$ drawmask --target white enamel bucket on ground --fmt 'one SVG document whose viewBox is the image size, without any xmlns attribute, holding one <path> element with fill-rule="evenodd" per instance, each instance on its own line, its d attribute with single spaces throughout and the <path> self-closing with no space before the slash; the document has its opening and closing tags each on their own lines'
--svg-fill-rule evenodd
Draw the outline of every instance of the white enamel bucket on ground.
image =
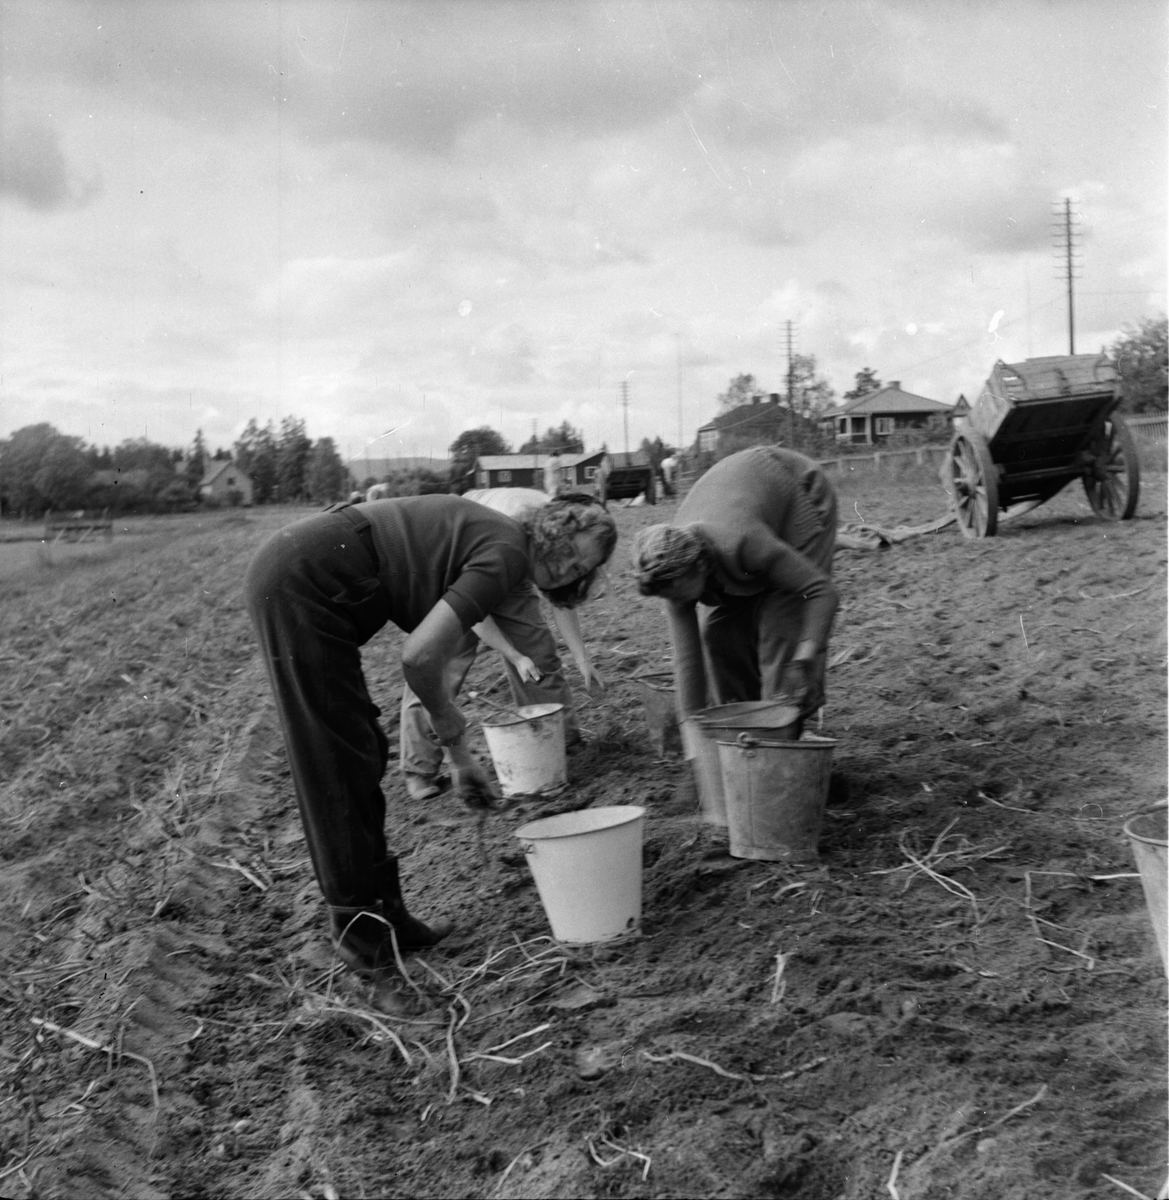
<svg viewBox="0 0 1169 1200">
<path fill-rule="evenodd" d="M 551 796 L 564 789 L 567 783 L 567 763 L 563 704 L 553 703 L 519 707 L 514 713 L 503 714 L 483 723 L 484 733 L 503 795 L 509 797 L 530 795 Z"/>
<path fill-rule="evenodd" d="M 1169 974 L 1169 951 L 1167 947 L 1167 919 L 1169 915 L 1169 896 L 1166 889 L 1169 884 L 1169 809 L 1163 806 L 1132 815 L 1125 823 L 1124 831 L 1129 839 L 1138 870 L 1164 968 Z"/>
<path fill-rule="evenodd" d="M 741 733 L 733 741 L 724 737 L 717 743 L 725 792 L 730 856 L 771 861 L 815 861 L 818 857 L 817 843 L 828 794 L 833 751 L 837 743 L 832 739 L 808 737 L 798 741 L 776 741 Z"/>
<path fill-rule="evenodd" d="M 746 731 L 770 741 L 795 740 L 798 735 L 799 709 L 781 698 L 763 701 L 749 701 L 709 707 L 693 713 L 683 724 L 682 733 L 686 756 L 691 763 L 704 820 L 713 825 L 727 826 L 725 791 L 717 744 L 720 739 L 733 739 L 739 732 Z"/>
<path fill-rule="evenodd" d="M 515 836 L 520 839 L 555 939 L 572 945 L 602 942 L 640 931 L 642 899 L 642 834 L 645 808 L 634 806 L 609 806 L 579 810 L 533 821 L 517 830 Z"/>
</svg>

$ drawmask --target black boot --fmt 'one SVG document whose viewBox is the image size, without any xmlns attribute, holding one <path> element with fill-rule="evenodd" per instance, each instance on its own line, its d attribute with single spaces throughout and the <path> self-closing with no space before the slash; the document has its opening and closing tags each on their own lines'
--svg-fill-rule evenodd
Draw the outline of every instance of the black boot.
<svg viewBox="0 0 1169 1200">
<path fill-rule="evenodd" d="M 354 971 L 377 978 L 396 972 L 394 948 L 389 929 L 378 907 L 369 908 L 328 906 L 331 939 L 339 959 Z"/>
<path fill-rule="evenodd" d="M 401 890 L 397 857 L 390 856 L 376 868 L 376 889 L 382 903 L 382 914 L 395 930 L 399 951 L 429 948 L 447 936 L 453 930 L 453 922 L 447 919 L 439 918 L 428 925 L 410 915 L 406 909 Z"/>
<path fill-rule="evenodd" d="M 407 913 L 401 893 L 397 859 L 390 857 L 375 869 L 375 889 L 380 899 L 372 904 L 361 906 L 329 906 L 331 937 L 338 955 L 351 969 L 376 976 L 396 970 L 394 942 L 399 954 L 434 946 L 453 929 L 452 922 L 440 919 L 428 925 Z"/>
</svg>

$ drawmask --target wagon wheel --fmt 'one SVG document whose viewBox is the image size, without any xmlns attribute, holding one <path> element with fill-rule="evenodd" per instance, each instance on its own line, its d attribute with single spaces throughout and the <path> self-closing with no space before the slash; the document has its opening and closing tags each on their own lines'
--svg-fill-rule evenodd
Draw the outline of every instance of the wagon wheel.
<svg viewBox="0 0 1169 1200">
<path fill-rule="evenodd" d="M 1123 418 L 1114 414 L 1104 424 L 1103 430 L 1093 447 L 1093 458 L 1084 472 L 1083 481 L 1090 505 L 1097 515 L 1107 520 L 1127 520 L 1134 514 L 1139 498 L 1140 477 L 1139 460 L 1134 437 Z"/>
<path fill-rule="evenodd" d="M 976 431 L 968 430 L 955 436 L 950 449 L 950 476 L 952 484 L 952 497 L 958 524 L 964 536 L 968 538 L 992 537 L 996 531 L 999 507 L 998 472 L 985 439 Z"/>
</svg>

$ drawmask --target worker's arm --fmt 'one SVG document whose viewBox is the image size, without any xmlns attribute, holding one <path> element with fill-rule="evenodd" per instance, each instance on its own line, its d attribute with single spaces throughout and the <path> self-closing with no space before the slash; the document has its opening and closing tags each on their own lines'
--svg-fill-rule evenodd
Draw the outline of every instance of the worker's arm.
<svg viewBox="0 0 1169 1200">
<path fill-rule="evenodd" d="M 798 643 L 792 661 L 809 662 L 826 647 L 839 599 L 831 578 L 809 559 L 778 538 L 768 538 L 764 544 L 754 540 L 744 558 L 744 566 L 748 574 L 766 585 L 769 590 L 800 598 L 803 602 L 803 614 Z"/>
<path fill-rule="evenodd" d="M 596 697 L 603 693 L 605 686 L 604 682 L 592 663 L 583 639 L 583 634 L 577 610 L 554 605 L 551 610 L 558 629 L 573 658 L 584 680 L 586 688 L 591 696 Z"/>
<path fill-rule="evenodd" d="M 823 699 L 814 683 L 814 664 L 817 656 L 826 650 L 830 630 L 838 604 L 838 594 L 829 576 L 811 560 L 780 539 L 771 537 L 762 545 L 757 540 L 751 546 L 755 578 L 762 579 L 771 590 L 803 600 L 798 641 L 790 658 L 782 669 L 775 694 L 797 704 L 806 715 Z"/>
<path fill-rule="evenodd" d="M 435 738 L 446 748 L 450 760 L 455 791 L 466 803 L 474 807 L 490 808 L 494 803 L 494 793 L 485 771 L 474 759 L 465 743 L 466 720 L 455 704 L 446 679 L 446 668 L 463 638 L 462 623 L 452 606 L 441 599 L 405 641 L 402 654 L 403 676 L 427 711 Z"/>
<path fill-rule="evenodd" d="M 407 638 L 402 650 L 402 667 L 405 680 L 417 696 L 429 715 L 434 733 L 443 744 L 451 744 L 461 738 L 466 726 L 465 720 L 455 704 L 445 676 L 446 668 L 464 635 L 462 624 L 454 609 L 444 600 L 440 600 Z"/>
<path fill-rule="evenodd" d="M 522 679 L 529 682 L 537 682 L 541 677 L 541 673 L 532 660 L 518 651 L 512 644 L 490 615 L 471 628 L 484 644 L 496 650 L 511 664 Z"/>
<path fill-rule="evenodd" d="M 694 603 L 681 604 L 666 602 L 673 647 L 677 713 L 680 722 L 696 711 L 706 706 L 706 680 L 696 608 Z"/>
</svg>

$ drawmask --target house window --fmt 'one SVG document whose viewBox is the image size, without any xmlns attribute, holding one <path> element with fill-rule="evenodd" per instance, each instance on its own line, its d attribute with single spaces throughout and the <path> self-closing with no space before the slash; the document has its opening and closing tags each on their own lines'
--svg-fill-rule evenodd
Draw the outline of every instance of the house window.
<svg viewBox="0 0 1169 1200">
<path fill-rule="evenodd" d="M 228 487 L 231 487 L 235 485 L 235 481 L 233 477 L 228 477 L 226 481 Z"/>
<path fill-rule="evenodd" d="M 878 436 L 892 434 L 895 428 L 895 418 L 887 416 L 875 418 L 875 432 Z"/>
<path fill-rule="evenodd" d="M 847 434 L 847 417 L 842 417 L 838 419 L 838 434 Z"/>
<path fill-rule="evenodd" d="M 599 469 L 595 466 L 588 466 L 583 469 L 586 481 L 593 481 L 596 477 Z"/>
<path fill-rule="evenodd" d="M 509 470 L 502 470 L 498 472 L 498 481 L 501 483 L 510 483 L 512 479 L 512 472 Z"/>
</svg>

